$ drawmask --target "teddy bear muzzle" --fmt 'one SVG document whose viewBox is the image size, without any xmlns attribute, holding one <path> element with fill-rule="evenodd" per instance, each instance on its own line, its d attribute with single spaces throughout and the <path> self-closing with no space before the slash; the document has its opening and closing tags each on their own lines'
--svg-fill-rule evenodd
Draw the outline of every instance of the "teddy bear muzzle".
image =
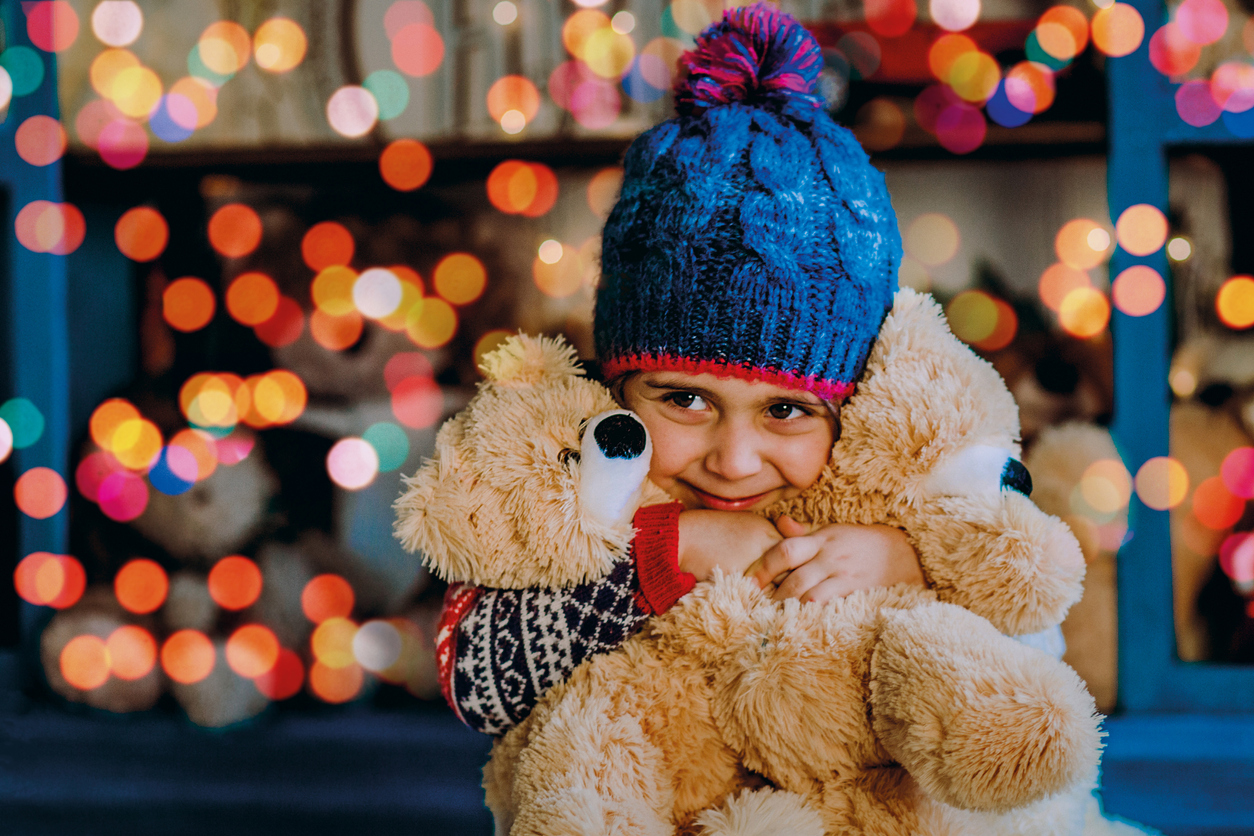
<svg viewBox="0 0 1254 836">
<path fill-rule="evenodd" d="M 634 413 L 626 410 L 611 410 L 590 418 L 583 431 L 579 461 L 580 473 L 579 497 L 585 511 L 607 525 L 617 525 L 629 522 L 644 482 L 647 477 L 652 455 L 652 445 L 644 425 Z"/>
</svg>

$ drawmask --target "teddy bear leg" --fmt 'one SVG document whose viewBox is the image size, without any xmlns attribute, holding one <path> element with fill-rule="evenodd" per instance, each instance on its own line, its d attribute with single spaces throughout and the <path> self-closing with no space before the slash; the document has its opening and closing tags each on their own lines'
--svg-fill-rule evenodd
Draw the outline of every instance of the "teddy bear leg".
<svg viewBox="0 0 1254 836">
<path fill-rule="evenodd" d="M 1094 776 L 1101 742 L 1093 700 L 1074 671 L 1053 658 L 1002 635 L 985 620 L 955 605 L 930 604 L 912 609 L 885 612 L 878 633 L 870 675 L 871 711 L 875 732 L 887 751 L 909 772 L 928 796 L 958 808 L 1005 811 L 1068 789 Z"/>
<path fill-rule="evenodd" d="M 700 836 L 794 836 L 824 836 L 825 830 L 822 818 L 810 800 L 800 794 L 767 788 L 743 790 L 717 807 L 703 812 L 696 820 Z"/>
<path fill-rule="evenodd" d="M 619 709 L 607 693 L 571 688 L 541 723 L 534 725 L 527 746 L 520 751 L 514 773 L 513 799 L 517 809 L 510 833 L 514 836 L 673 836 L 675 828 L 671 820 L 674 798 L 673 783 L 660 750 L 647 736 L 638 719 Z"/>
<path fill-rule="evenodd" d="M 826 782 L 822 789 L 821 807 L 826 833 L 830 836 L 959 836 L 932 826 L 918 815 L 919 802 L 922 797 L 915 782 L 904 769 L 894 766 L 867 769 L 847 780 L 836 779 Z"/>
</svg>

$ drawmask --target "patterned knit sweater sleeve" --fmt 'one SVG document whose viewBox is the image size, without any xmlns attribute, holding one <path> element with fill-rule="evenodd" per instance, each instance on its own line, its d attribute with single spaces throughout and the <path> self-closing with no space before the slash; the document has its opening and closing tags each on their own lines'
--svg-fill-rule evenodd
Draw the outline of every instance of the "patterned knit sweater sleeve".
<svg viewBox="0 0 1254 836">
<path fill-rule="evenodd" d="M 442 694 L 461 720 L 475 730 L 494 735 L 503 734 L 527 716 L 541 695 L 551 686 L 566 679 L 577 666 L 592 655 L 615 649 L 638 631 L 650 616 L 665 611 L 695 585 L 693 575 L 679 570 L 677 556 L 679 503 L 643 507 L 632 520 L 637 531 L 630 560 L 621 561 L 603 578 L 566 589 L 495 589 L 455 583 L 447 592 L 437 637 L 437 656 Z"/>
</svg>

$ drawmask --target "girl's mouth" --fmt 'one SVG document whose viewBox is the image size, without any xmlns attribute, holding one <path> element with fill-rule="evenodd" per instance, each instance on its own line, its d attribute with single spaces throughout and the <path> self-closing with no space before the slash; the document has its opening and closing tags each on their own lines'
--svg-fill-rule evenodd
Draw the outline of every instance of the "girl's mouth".
<svg viewBox="0 0 1254 836">
<path fill-rule="evenodd" d="M 704 507 L 710 510 L 737 511 L 749 510 L 769 495 L 771 491 L 764 492 L 756 495 L 730 499 L 712 494 L 688 484 L 690 488 Z"/>
</svg>

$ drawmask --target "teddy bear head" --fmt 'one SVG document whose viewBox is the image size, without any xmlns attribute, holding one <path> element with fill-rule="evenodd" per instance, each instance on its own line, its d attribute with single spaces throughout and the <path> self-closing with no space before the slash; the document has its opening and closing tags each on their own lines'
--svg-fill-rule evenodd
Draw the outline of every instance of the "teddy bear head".
<svg viewBox="0 0 1254 836">
<path fill-rule="evenodd" d="M 396 534 L 409 549 L 420 551 L 433 573 L 444 579 L 500 588 L 562 587 L 601 577 L 627 555 L 633 532 L 630 519 L 645 497 L 652 448 L 643 424 L 631 413 L 617 408 L 607 388 L 584 377 L 571 347 L 559 339 L 517 335 L 484 357 L 481 368 L 486 378 L 467 407 L 438 431 L 433 457 L 406 483 L 407 490 L 397 502 Z"/>
</svg>

